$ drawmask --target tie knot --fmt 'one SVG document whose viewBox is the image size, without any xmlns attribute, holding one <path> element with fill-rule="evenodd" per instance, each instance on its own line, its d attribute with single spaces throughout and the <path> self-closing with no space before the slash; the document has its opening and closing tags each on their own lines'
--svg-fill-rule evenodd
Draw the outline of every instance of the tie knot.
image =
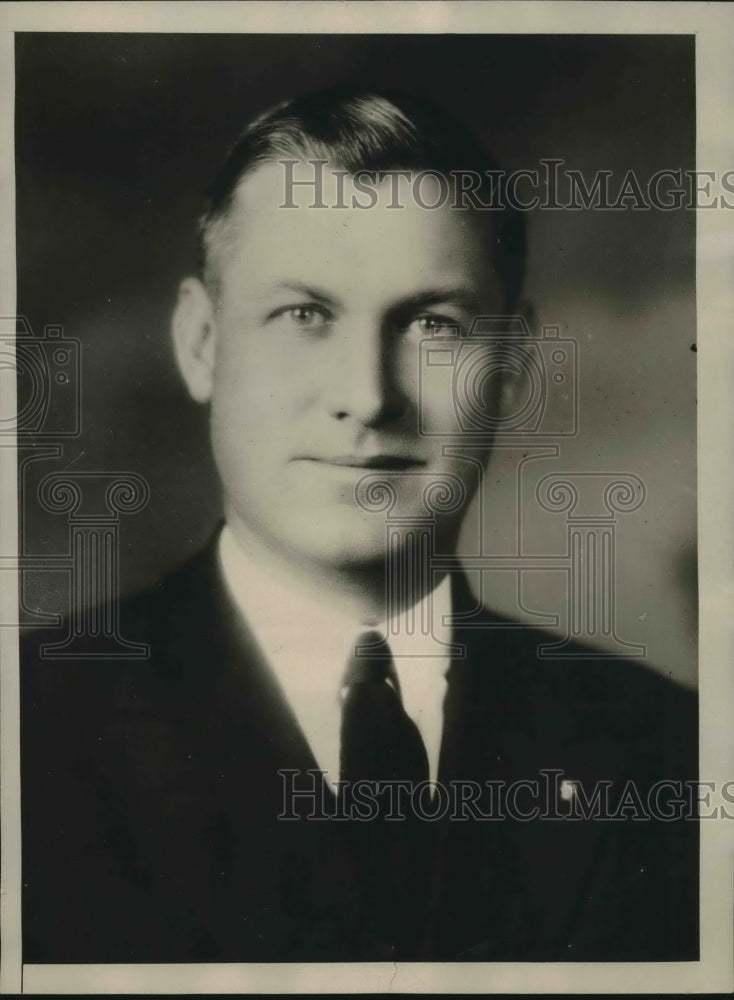
<svg viewBox="0 0 734 1000">
<path fill-rule="evenodd" d="M 355 641 L 349 661 L 344 675 L 343 686 L 350 686 L 354 684 L 382 682 L 388 680 L 397 688 L 395 670 L 389 645 L 380 633 L 375 630 L 362 632 Z"/>
</svg>

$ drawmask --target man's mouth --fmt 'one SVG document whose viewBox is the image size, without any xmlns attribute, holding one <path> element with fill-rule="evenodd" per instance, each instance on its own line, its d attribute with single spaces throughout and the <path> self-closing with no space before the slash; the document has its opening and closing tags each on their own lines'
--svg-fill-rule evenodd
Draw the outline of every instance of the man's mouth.
<svg viewBox="0 0 734 1000">
<path fill-rule="evenodd" d="M 414 457 L 385 453 L 378 453 L 369 455 L 361 455 L 351 454 L 322 457 L 304 456 L 302 460 L 328 466 L 359 469 L 367 472 L 372 471 L 405 471 L 425 466 L 426 461 Z"/>
</svg>

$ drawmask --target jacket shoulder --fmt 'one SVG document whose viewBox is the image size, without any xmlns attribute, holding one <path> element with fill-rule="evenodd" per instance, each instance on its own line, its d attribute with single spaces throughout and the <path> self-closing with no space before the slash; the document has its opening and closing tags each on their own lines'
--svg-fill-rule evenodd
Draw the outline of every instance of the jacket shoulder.
<svg viewBox="0 0 734 1000">
<path fill-rule="evenodd" d="M 473 661 L 479 696 L 502 710 L 507 719 L 508 739 L 521 743 L 535 737 L 545 746 L 574 748 L 606 762 L 617 771 L 616 761 L 637 760 L 636 766 L 662 777 L 694 778 L 697 773 L 698 739 L 698 700 L 696 692 L 682 685 L 637 658 L 609 657 L 593 647 L 571 642 L 559 649 L 557 636 L 486 612 L 475 620 L 479 627 L 458 634 L 466 640 L 467 657 Z"/>
<path fill-rule="evenodd" d="M 194 653 L 190 636 L 200 635 L 206 621 L 221 610 L 214 554 L 205 549 L 146 589 L 124 597 L 114 605 L 99 605 L 63 616 L 58 626 L 29 630 L 22 632 L 19 645 L 21 684 L 24 710 L 42 716 L 44 704 L 55 715 L 63 708 L 73 717 L 85 711 L 114 705 L 116 692 L 129 685 L 138 685 L 168 670 L 173 661 L 189 661 Z M 182 659 L 176 646 L 185 647 L 188 657 Z"/>
</svg>

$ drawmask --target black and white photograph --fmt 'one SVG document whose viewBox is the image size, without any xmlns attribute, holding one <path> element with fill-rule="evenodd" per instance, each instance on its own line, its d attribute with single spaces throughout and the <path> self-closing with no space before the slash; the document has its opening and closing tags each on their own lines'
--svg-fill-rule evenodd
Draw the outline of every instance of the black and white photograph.
<svg viewBox="0 0 734 1000">
<path fill-rule="evenodd" d="M 732 412 L 723 331 L 730 328 L 731 289 L 715 285 L 731 246 L 734 176 L 714 138 L 731 118 L 731 93 L 705 77 L 733 47 L 707 43 L 734 23 L 731 4 L 707 13 L 693 31 L 695 4 L 427 4 L 286 4 L 247 4 L 205 5 L 140 4 L 128 26 L 122 4 L 65 5 L 71 20 L 15 27 L 9 4 L 0 13 L 12 87 L 9 125 L 14 277 L 3 285 L 1 377 L 14 397 L 1 422 L 5 514 L 3 547 L 3 992 L 504 991 L 592 992 L 603 981 L 666 992 L 726 981 L 725 935 L 731 933 L 731 686 L 724 625 L 731 523 L 716 533 L 731 455 L 728 416 L 709 440 L 710 416 Z M 573 20 L 582 6 L 599 11 L 596 31 Z"/>
</svg>

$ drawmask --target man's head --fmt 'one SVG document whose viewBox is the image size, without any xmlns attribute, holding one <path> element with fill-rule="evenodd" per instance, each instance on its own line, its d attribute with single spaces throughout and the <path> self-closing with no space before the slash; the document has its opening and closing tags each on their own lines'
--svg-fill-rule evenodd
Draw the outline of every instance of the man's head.
<svg viewBox="0 0 734 1000">
<path fill-rule="evenodd" d="M 456 198 L 455 174 L 482 178 L 475 192 L 484 204 L 496 199 L 497 166 L 465 129 L 443 113 L 411 99 L 333 89 L 283 105 L 256 120 L 245 130 L 213 183 L 200 225 L 200 275 L 183 282 L 173 323 L 177 357 L 192 397 L 211 404 L 212 444 L 223 484 L 228 519 L 235 531 L 288 562 L 345 568 L 384 562 L 386 548 L 385 516 L 359 500 L 381 481 L 396 500 L 390 514 L 407 525 L 427 515 L 426 488 L 445 487 L 458 499 L 437 521 L 438 537 L 451 544 L 477 483 L 476 452 L 443 454 L 463 438 L 450 383 L 421 381 L 420 342 L 438 331 L 467 330 L 477 314 L 509 314 L 517 305 L 524 265 L 523 221 L 507 209 L 483 212 Z M 488 409 L 499 406 L 499 381 L 488 379 L 483 389 Z M 395 177 L 400 170 L 409 184 L 396 203 Z M 419 199 L 411 198 L 410 180 L 423 172 Z M 454 180 L 448 198 L 442 178 Z M 366 180 L 375 196 L 364 196 Z"/>
</svg>

